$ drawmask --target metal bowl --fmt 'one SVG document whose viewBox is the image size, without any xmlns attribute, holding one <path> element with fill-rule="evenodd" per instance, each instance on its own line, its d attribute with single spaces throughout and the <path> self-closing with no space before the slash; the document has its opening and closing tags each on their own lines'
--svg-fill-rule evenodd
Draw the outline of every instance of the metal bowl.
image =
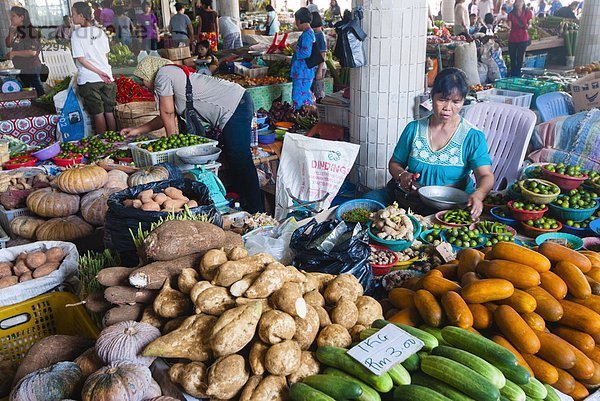
<svg viewBox="0 0 600 401">
<path fill-rule="evenodd" d="M 458 209 L 466 208 L 469 195 L 464 191 L 453 187 L 439 186 L 426 186 L 418 189 L 418 193 L 422 201 L 428 206 L 437 210 Z"/>
<path fill-rule="evenodd" d="M 205 164 L 217 160 L 221 153 L 221 149 L 216 147 L 201 147 L 197 148 L 189 147 L 177 151 L 176 154 L 184 163 L 189 164 Z"/>
</svg>

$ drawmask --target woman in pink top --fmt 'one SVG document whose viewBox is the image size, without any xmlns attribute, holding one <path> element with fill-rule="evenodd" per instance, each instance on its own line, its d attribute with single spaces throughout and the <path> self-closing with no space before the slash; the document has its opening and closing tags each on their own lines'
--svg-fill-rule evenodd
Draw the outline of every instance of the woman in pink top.
<svg viewBox="0 0 600 401">
<path fill-rule="evenodd" d="M 531 22 L 533 15 L 531 11 L 525 7 L 524 0 L 516 0 L 513 9 L 508 15 L 507 21 L 510 31 L 508 40 L 508 44 L 511 66 L 510 77 L 519 77 L 521 72 L 524 56 L 527 48 L 531 42 L 529 38 L 528 30 L 531 26 Z"/>
<path fill-rule="evenodd" d="M 115 14 L 111 7 L 112 5 L 112 0 L 105 0 L 102 2 L 103 6 L 103 7 L 100 13 L 100 19 L 99 23 L 100 23 L 106 28 L 113 25 L 114 17 L 115 19 Z"/>
</svg>

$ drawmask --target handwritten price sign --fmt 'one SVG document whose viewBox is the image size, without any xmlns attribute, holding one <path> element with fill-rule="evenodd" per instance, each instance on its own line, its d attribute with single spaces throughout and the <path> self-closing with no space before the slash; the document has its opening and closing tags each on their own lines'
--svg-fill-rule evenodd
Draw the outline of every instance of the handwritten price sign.
<svg viewBox="0 0 600 401">
<path fill-rule="evenodd" d="M 417 352 L 423 347 L 424 343 L 420 340 L 392 324 L 389 324 L 376 333 L 364 340 L 347 352 L 351 356 L 376 375 L 380 375 L 386 372 L 395 365 L 404 361 L 409 357 Z"/>
</svg>

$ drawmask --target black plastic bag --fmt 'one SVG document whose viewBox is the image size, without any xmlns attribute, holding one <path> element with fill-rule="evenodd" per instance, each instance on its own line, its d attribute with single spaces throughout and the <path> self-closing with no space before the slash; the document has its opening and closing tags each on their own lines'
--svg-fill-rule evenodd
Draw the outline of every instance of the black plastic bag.
<svg viewBox="0 0 600 401">
<path fill-rule="evenodd" d="M 333 55 L 340 60 L 341 67 L 346 67 L 355 68 L 365 66 L 366 60 L 363 43 L 367 36 L 361 26 L 361 21 L 363 17 L 363 12 L 361 6 L 354 9 L 352 14 L 348 14 L 344 13 L 344 19 L 334 25 L 337 35 L 337 40 Z"/>
<path fill-rule="evenodd" d="M 123 266 L 136 266 L 139 260 L 137 252 L 130 233 L 130 229 L 136 234 L 140 223 L 143 230 L 149 230 L 152 223 L 168 216 L 169 212 L 148 212 L 133 208 L 123 206 L 123 201 L 127 199 L 135 199 L 140 192 L 150 189 L 157 193 L 168 187 L 178 188 L 189 198 L 197 201 L 200 206 L 190 209 L 193 214 L 206 214 L 212 217 L 214 225 L 222 226 L 222 219 L 220 213 L 216 210 L 208 189 L 202 182 L 182 179 L 160 181 L 131 187 L 111 195 L 108 200 L 108 209 L 105 221 L 104 243 L 106 248 L 119 252 Z"/>
<path fill-rule="evenodd" d="M 290 247 L 295 254 L 293 263 L 295 267 L 311 272 L 318 272 L 336 275 L 346 273 L 353 274 L 359 281 L 368 295 L 372 290 L 373 274 L 369 262 L 370 248 L 368 242 L 368 235 L 365 229 L 334 246 L 330 251 L 326 253 L 312 246 L 314 241 L 333 231 L 337 224 L 333 219 L 320 223 L 314 219 L 306 225 L 297 229 L 293 234 L 290 243 Z M 354 228 L 349 225 L 346 234 Z"/>
</svg>

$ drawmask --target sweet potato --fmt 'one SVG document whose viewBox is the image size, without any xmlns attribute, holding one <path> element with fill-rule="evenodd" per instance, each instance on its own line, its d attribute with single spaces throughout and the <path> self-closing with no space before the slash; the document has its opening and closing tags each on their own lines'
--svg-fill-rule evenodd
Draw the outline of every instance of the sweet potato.
<svg viewBox="0 0 600 401">
<path fill-rule="evenodd" d="M 313 353 L 308 351 L 302 351 L 301 362 L 300 367 L 296 371 L 291 374 L 287 376 L 287 381 L 290 386 L 295 383 L 302 381 L 306 377 L 318 374 L 320 370 L 320 364 Z"/>
<path fill-rule="evenodd" d="M 136 304 L 134 305 L 120 305 L 109 310 L 105 314 L 103 318 L 103 326 L 106 327 L 123 321 L 132 320 L 138 321 L 141 317 L 145 306 L 141 304 Z"/>
<path fill-rule="evenodd" d="M 97 281 L 103 286 L 107 287 L 120 286 L 125 286 L 129 285 L 129 276 L 136 268 L 120 267 L 108 267 L 110 268 L 105 268 L 99 271 L 96 276 Z"/>
<path fill-rule="evenodd" d="M 113 286 L 105 289 L 104 294 L 105 299 L 112 304 L 119 305 L 124 304 L 128 304 L 132 305 L 136 303 L 147 304 L 151 304 L 157 295 L 157 290 L 138 289 L 127 286 Z"/>
<path fill-rule="evenodd" d="M 249 352 L 249 363 L 252 371 L 254 375 L 263 375 L 265 371 L 264 365 L 264 361 L 266 353 L 270 346 L 258 340 L 253 342 Z"/>
<path fill-rule="evenodd" d="M 161 211 L 161 206 L 157 203 L 153 201 L 148 201 L 150 202 L 143 203 L 142 207 L 140 208 L 144 211 L 152 211 L 156 212 Z"/>
<path fill-rule="evenodd" d="M 177 209 L 181 209 L 187 202 L 186 200 L 182 200 L 178 199 L 177 200 L 173 199 L 168 199 L 170 200 L 167 200 L 162 204 L 162 208 L 166 211 L 173 211 Z"/>
<path fill-rule="evenodd" d="M 172 383 L 179 384 L 189 395 L 202 399 L 206 397 L 207 381 L 207 367 L 201 362 L 192 362 L 187 364 L 179 363 L 174 364 L 169 370 L 169 377 Z"/>
<path fill-rule="evenodd" d="M 189 200 L 186 204 L 187 207 L 191 209 L 199 206 L 197 201 L 195 200 Z"/>
<path fill-rule="evenodd" d="M 332 324 L 322 329 L 317 338 L 317 344 L 319 347 L 324 346 L 332 346 L 345 348 L 351 345 L 352 339 L 347 329 L 339 324 Z"/>
<path fill-rule="evenodd" d="M 19 283 L 31 280 L 33 279 L 33 273 L 30 271 L 29 271 L 19 276 L 18 282 L 19 280 Z"/>
<path fill-rule="evenodd" d="M 32 274 L 33 278 L 37 278 L 46 276 L 50 274 L 58 269 L 60 265 L 60 263 L 56 262 L 48 262 L 34 270 Z"/>
<path fill-rule="evenodd" d="M 26 262 L 21 260 L 16 262 L 13 268 L 14 275 L 19 276 L 27 272 L 28 272 L 32 271 L 27 267 Z"/>
<path fill-rule="evenodd" d="M 142 207 L 143 203 L 141 200 L 137 199 L 136 199 L 132 201 L 132 206 L 137 209 L 140 209 Z"/>
<path fill-rule="evenodd" d="M 239 355 L 235 354 L 222 357 L 216 360 L 214 364 L 208 369 L 208 386 L 206 394 L 212 398 L 223 399 L 233 399 L 242 389 L 249 378 L 249 372 L 247 371 L 244 358 Z"/>
<path fill-rule="evenodd" d="M 204 253 L 211 249 L 220 248 L 224 248 L 228 250 L 236 246 L 241 246 L 243 243 L 241 236 L 237 235 L 226 235 L 222 229 L 208 222 L 192 221 L 179 221 L 168 221 L 162 224 L 150 233 L 143 245 L 145 253 L 149 259 L 163 261 L 175 259 L 182 256 L 197 253 Z"/>
<path fill-rule="evenodd" d="M 191 301 L 187 295 L 173 289 L 170 285 L 169 280 L 165 280 L 165 284 L 153 302 L 154 311 L 160 316 L 166 318 L 174 318 L 188 314 L 191 309 Z"/>
<path fill-rule="evenodd" d="M 165 195 L 173 199 L 183 199 L 184 197 L 183 192 L 180 190 L 176 188 L 172 187 L 168 187 L 163 190 L 163 191 Z"/>
<path fill-rule="evenodd" d="M 274 375 L 286 376 L 294 372 L 300 367 L 302 352 L 298 343 L 292 340 L 287 340 L 269 347 L 265 355 L 265 369 L 270 373 Z"/>
<path fill-rule="evenodd" d="M 302 318 L 306 317 L 306 302 L 302 296 L 302 291 L 300 283 L 286 282 L 279 290 L 275 291 L 271 297 L 271 299 L 276 308 L 285 312 L 295 317 L 297 316 Z"/>
<path fill-rule="evenodd" d="M 227 259 L 231 261 L 236 261 L 244 258 L 249 256 L 247 251 L 244 247 L 240 246 L 241 247 L 235 247 L 230 250 L 227 254 Z"/>
<path fill-rule="evenodd" d="M 170 261 L 161 261 L 150 263 L 134 270 L 130 273 L 129 280 L 130 285 L 137 288 L 156 289 L 161 289 L 166 279 L 174 280 L 181 272 L 185 268 L 194 268 L 199 262 L 201 258 L 200 254 L 187 255 Z"/>
<path fill-rule="evenodd" d="M 216 273 L 212 282 L 215 285 L 219 285 L 224 287 L 228 287 L 248 274 L 262 271 L 267 264 L 274 262 L 273 256 L 265 253 L 260 253 L 237 261 L 228 261 L 221 265 L 216 269 Z"/>
<path fill-rule="evenodd" d="M 258 334 L 260 339 L 265 343 L 272 344 L 276 344 L 286 340 L 292 339 L 292 338 L 296 332 L 296 324 L 293 318 L 287 313 L 275 310 L 271 310 L 263 314 L 260 319 L 258 326 Z"/>
<path fill-rule="evenodd" d="M 59 247 L 52 247 L 46 251 L 46 258 L 47 262 L 62 262 L 66 255 L 63 249 Z"/>
<path fill-rule="evenodd" d="M 216 286 L 207 289 L 198 295 L 195 302 L 196 313 L 204 313 L 216 316 L 220 316 L 223 312 L 236 306 L 235 300 L 229 293 L 227 289 L 223 287 Z"/>
<path fill-rule="evenodd" d="M 212 329 L 217 320 L 214 316 L 200 314 L 189 317 L 182 323 L 180 327 L 169 333 L 160 337 L 147 345 L 143 352 L 143 356 L 150 356 L 166 358 L 183 358 L 195 361 L 208 361 L 212 356 L 209 342 Z"/>
<path fill-rule="evenodd" d="M 216 273 L 216 270 L 219 266 L 228 261 L 228 257 L 226 253 L 221 249 L 211 249 L 202 257 L 199 268 L 200 275 L 206 280 L 212 281 Z M 238 247 L 232 249 L 232 253 Z"/>
<path fill-rule="evenodd" d="M 169 201 L 169 197 L 163 193 L 155 193 L 152 198 L 154 201 L 155 202 L 162 206 L 168 199 Z"/>
<path fill-rule="evenodd" d="M 305 318 L 296 317 L 294 318 L 296 325 L 296 331 L 292 339 L 298 342 L 302 350 L 308 350 L 316 338 L 320 327 L 320 322 L 319 317 L 315 309 L 311 306 L 307 304 L 307 313 Z"/>
<path fill-rule="evenodd" d="M 125 199 L 123 202 L 123 206 L 126 207 L 134 207 L 134 199 Z"/>
<path fill-rule="evenodd" d="M 7 277 L 12 275 L 12 270 L 13 266 L 12 263 L 6 262 L 0 262 L 0 279 Z"/>
<path fill-rule="evenodd" d="M 114 306 L 104 299 L 104 295 L 102 291 L 97 291 L 89 294 L 88 295 L 85 300 L 85 306 L 88 311 L 94 313 L 104 313 Z"/>
<path fill-rule="evenodd" d="M 18 276 L 8 276 L 1 279 L 0 280 L 0 289 L 9 287 L 18 283 Z"/>
<path fill-rule="evenodd" d="M 44 252 L 38 251 L 34 251 L 36 252 L 29 253 L 26 258 L 25 262 L 28 268 L 31 270 L 37 269 L 39 267 L 45 264 L 47 260 L 46 255 Z"/>
<path fill-rule="evenodd" d="M 30 348 L 25 357 L 21 362 L 15 375 L 14 384 L 28 374 L 43 368 L 49 367 L 55 363 L 63 361 L 72 361 L 80 355 L 86 350 L 94 345 L 94 340 L 78 336 L 62 335 L 52 335 L 38 341 Z"/>
<path fill-rule="evenodd" d="M 198 281 L 199 276 L 195 269 L 191 268 L 184 268 L 181 272 L 178 278 L 177 284 L 178 288 L 182 293 L 189 294 L 191 290 Z"/>
<path fill-rule="evenodd" d="M 153 308 L 153 305 L 147 305 L 144 310 L 140 322 L 149 324 L 154 327 L 161 329 L 165 323 L 165 319 L 157 315 Z"/>
<path fill-rule="evenodd" d="M 223 356 L 238 352 L 248 344 L 252 339 L 262 313 L 262 307 L 260 302 L 256 302 L 251 304 L 241 306 L 225 311 L 219 318 L 214 326 L 211 337 L 211 347 L 215 356 Z"/>
</svg>

